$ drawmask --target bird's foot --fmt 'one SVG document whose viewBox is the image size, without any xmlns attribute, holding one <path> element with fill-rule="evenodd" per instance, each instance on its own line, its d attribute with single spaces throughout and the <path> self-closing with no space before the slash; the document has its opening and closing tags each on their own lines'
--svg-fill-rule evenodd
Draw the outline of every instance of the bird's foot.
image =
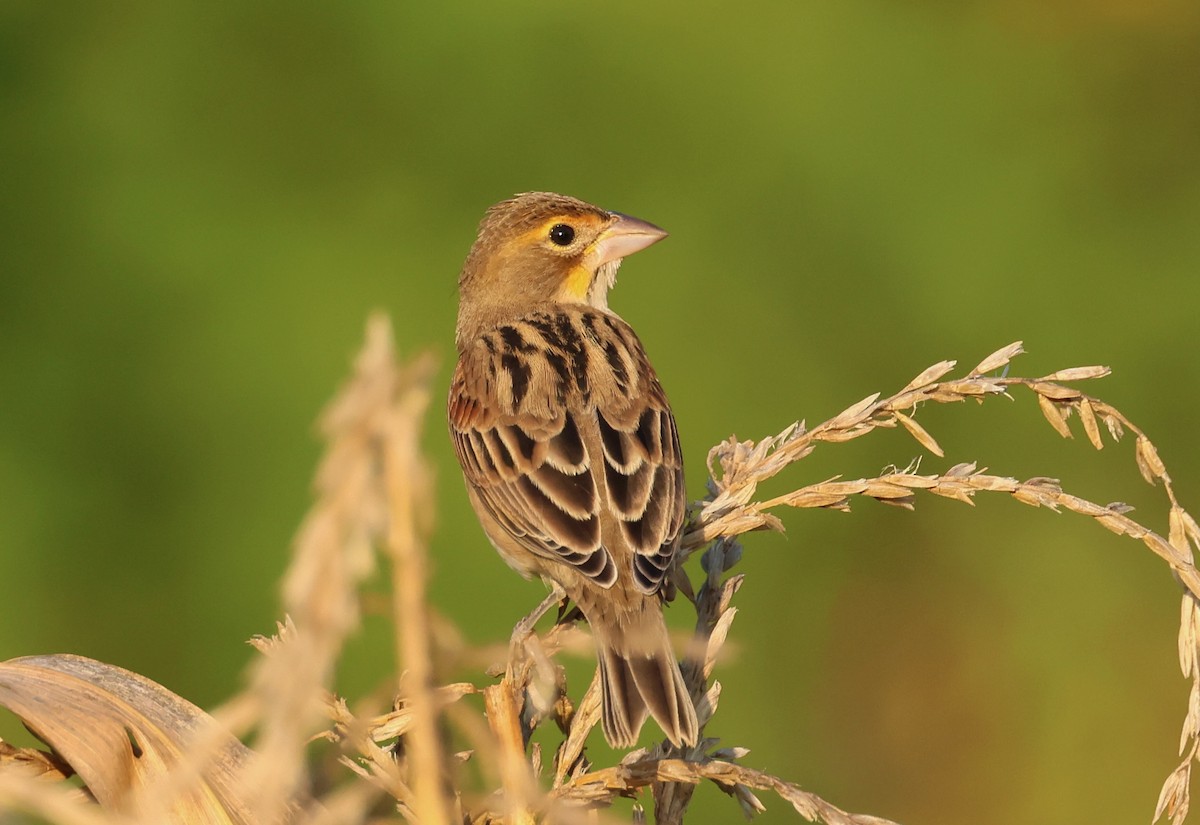
<svg viewBox="0 0 1200 825">
<path fill-rule="evenodd" d="M 565 591 L 555 582 L 551 591 L 543 601 L 515 625 L 510 641 L 510 648 L 519 648 L 523 645 L 525 638 L 531 634 L 537 623 L 550 608 L 565 601 L 566 597 Z M 562 609 L 560 605 L 560 619 L 562 614 Z"/>
</svg>

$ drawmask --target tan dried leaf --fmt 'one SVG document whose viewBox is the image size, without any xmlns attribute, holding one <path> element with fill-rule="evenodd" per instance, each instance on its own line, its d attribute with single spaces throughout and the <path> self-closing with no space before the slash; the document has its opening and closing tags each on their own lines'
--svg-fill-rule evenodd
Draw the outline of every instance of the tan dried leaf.
<svg viewBox="0 0 1200 825">
<path fill-rule="evenodd" d="M 412 708 L 403 707 L 373 719 L 367 724 L 370 735 L 375 742 L 382 742 L 404 734 L 409 730 L 412 724 Z M 435 693 L 439 709 L 454 703 L 466 695 L 478 693 L 478 689 L 471 683 L 459 682 L 437 688 Z"/>
<path fill-rule="evenodd" d="M 1119 418 L 1111 414 L 1104 414 L 1102 418 L 1114 442 L 1119 442 L 1122 438 L 1124 434 L 1124 428 Z"/>
<path fill-rule="evenodd" d="M 1088 438 L 1092 445 L 1098 450 L 1102 450 L 1104 445 L 1102 440 L 1094 411 L 1091 403 L 1087 397 L 1083 397 L 1080 401 L 1078 408 L 1083 427 Z"/>
<path fill-rule="evenodd" d="M 909 382 L 897 395 L 902 395 L 916 389 L 925 387 L 939 380 L 953 369 L 957 362 L 952 360 L 944 360 L 929 367 Z"/>
<path fill-rule="evenodd" d="M 1105 377 L 1111 373 L 1111 369 L 1106 366 L 1093 365 L 1060 370 L 1043 377 L 1039 381 L 1053 382 L 1087 380 Z"/>
<path fill-rule="evenodd" d="M 1061 505 L 1074 512 L 1091 517 L 1120 516 L 1118 512 L 1077 496 L 1061 492 L 1056 498 Z"/>
<path fill-rule="evenodd" d="M 1189 592 L 1185 591 L 1182 595 L 1180 625 L 1178 637 L 1178 652 L 1181 670 L 1184 678 L 1188 678 L 1193 675 L 1196 665 L 1197 629 L 1195 621 L 1196 611 L 1196 598 Z"/>
<path fill-rule="evenodd" d="M 1039 406 L 1043 414 L 1047 420 L 1062 437 L 1067 438 L 1072 438 L 1072 434 L 1068 425 L 1065 417 L 1056 404 L 1045 395 L 1039 394 L 1038 399 Z"/>
<path fill-rule="evenodd" d="M 1035 507 L 1040 507 L 1045 506 L 1056 510 L 1053 500 L 1044 493 L 1036 488 L 1023 485 L 1011 494 L 1017 501 Z"/>
<path fill-rule="evenodd" d="M 696 710 L 698 721 L 701 727 L 711 720 L 718 707 L 722 688 L 719 680 L 714 680 L 712 685 L 709 689 L 696 705 Z"/>
<path fill-rule="evenodd" d="M 717 612 L 722 614 L 729 609 L 734 595 L 739 591 L 743 584 L 745 579 L 745 574 L 737 574 L 729 578 L 722 584 L 719 598 L 717 601 Z"/>
<path fill-rule="evenodd" d="M 1184 525 L 1186 535 L 1189 536 L 1193 544 L 1200 550 L 1200 526 L 1192 516 L 1185 510 L 1181 510 L 1181 514 Z"/>
<path fill-rule="evenodd" d="M 876 392 L 863 399 L 845 410 L 828 422 L 825 426 L 831 429 L 842 429 L 859 420 L 876 402 L 880 398 L 880 393 Z"/>
<path fill-rule="evenodd" d="M 1019 489 L 1021 485 L 1015 478 L 979 474 L 972 477 L 972 482 L 975 489 L 986 491 L 1011 493 Z"/>
<path fill-rule="evenodd" d="M 1170 483 L 1170 479 L 1153 443 L 1143 435 L 1139 435 L 1135 445 L 1135 455 L 1139 469 L 1147 482 L 1153 485 L 1158 478 Z"/>
<path fill-rule="evenodd" d="M 1170 543 L 1181 556 L 1185 557 L 1190 555 L 1190 549 L 1185 522 L 1185 511 L 1177 504 L 1173 504 L 1169 512 L 1169 528 L 1168 539 Z"/>
<path fill-rule="evenodd" d="M 992 353 L 983 359 L 968 375 L 976 376 L 986 373 L 992 372 L 1005 366 L 1010 362 L 1012 358 L 1024 352 L 1021 340 L 1006 346 Z"/>
<path fill-rule="evenodd" d="M 298 632 L 291 616 L 285 614 L 284 620 L 276 622 L 277 633 L 271 636 L 255 635 L 249 639 L 248 643 L 264 656 L 274 655 L 284 645 L 295 641 Z"/>
<path fill-rule="evenodd" d="M 1032 390 L 1039 395 L 1055 400 L 1064 401 L 1070 401 L 1079 398 L 1082 394 L 1079 390 L 1043 380 L 1033 381 L 1029 386 Z"/>
<path fill-rule="evenodd" d="M 909 472 L 898 472 L 881 476 L 879 480 L 903 486 L 910 489 L 930 489 L 937 485 L 938 481 L 938 476 L 925 476 L 919 475 Z"/>
<path fill-rule="evenodd" d="M 1200 730 L 1200 680 L 1194 680 L 1189 695 L 1188 711 L 1181 731 L 1178 754 L 1182 756 L 1188 744 Z"/>
<path fill-rule="evenodd" d="M 766 809 L 760 799 L 748 788 L 745 785 L 739 784 L 735 786 L 734 796 L 747 819 L 751 819 L 756 815 L 765 811 Z"/>
<path fill-rule="evenodd" d="M 879 479 L 873 479 L 866 484 L 862 492 L 865 496 L 881 500 L 911 498 L 912 492 L 909 488 Z"/>
<path fill-rule="evenodd" d="M 947 477 L 948 479 L 930 488 L 930 492 L 939 496 L 956 500 L 974 506 L 975 502 L 972 497 L 976 491 L 966 483 L 959 482 Z"/>
<path fill-rule="evenodd" d="M 928 393 L 928 398 L 933 401 L 939 403 L 952 403 L 961 402 L 965 400 L 962 394 L 948 390 L 943 385 L 939 385 L 938 388 L 933 390 Z"/>
<path fill-rule="evenodd" d="M 731 625 L 738 611 L 736 607 L 729 607 L 718 619 L 710 635 L 705 654 L 705 660 L 703 672 L 706 679 L 710 676 L 720 650 L 726 640 Z"/>
<path fill-rule="evenodd" d="M 1181 825 L 1186 817 L 1189 806 L 1189 791 L 1191 759 L 1186 760 L 1169 775 L 1162 788 L 1152 821 L 1156 823 L 1165 814 L 1171 817 L 1172 825 Z"/>
<path fill-rule="evenodd" d="M 569 731 L 555 756 L 555 776 L 553 787 L 559 788 L 569 776 L 575 776 L 588 769 L 588 763 L 584 755 L 587 737 L 593 728 L 599 724 L 602 710 L 598 669 L 571 718 Z"/>
<path fill-rule="evenodd" d="M 944 452 L 935 439 L 917 421 L 905 414 L 898 411 L 893 413 L 895 417 L 912 436 L 928 451 L 939 457 L 944 457 Z"/>
<path fill-rule="evenodd" d="M 890 497 L 886 498 L 880 498 L 876 499 L 879 503 L 898 508 L 910 511 L 915 511 L 915 496 L 910 493 L 908 496 L 901 498 Z"/>
<path fill-rule="evenodd" d="M 764 512 L 760 514 L 762 519 L 762 525 L 758 529 L 781 533 L 787 532 L 785 526 L 781 519 L 773 514 Z"/>
<path fill-rule="evenodd" d="M 889 419 L 875 424 L 868 423 L 864 420 L 852 425 L 844 424 L 822 431 L 819 436 L 820 440 L 830 443 L 840 443 L 852 440 L 870 431 L 876 426 L 895 426 Z"/>
<path fill-rule="evenodd" d="M 966 397 L 979 397 L 1003 393 L 1007 391 L 1004 385 L 995 381 L 983 378 L 969 378 L 942 384 L 940 389 L 951 394 Z"/>
<path fill-rule="evenodd" d="M 219 732 L 213 719 L 198 708 L 150 679 L 114 666 L 71 654 L 20 657 L 0 664 L 0 703 L 22 719 L 78 774 L 103 808 L 131 812 L 160 811 L 174 823 L 250 824 L 253 820 L 240 778 L 254 754 L 231 735 Z M 146 792 L 164 786 L 181 767 L 195 770 L 199 776 L 159 797 Z M 203 737 L 206 745 L 197 752 L 197 737 Z M 147 809 L 152 800 L 163 807 Z"/>
<path fill-rule="evenodd" d="M 1118 535 L 1125 535 L 1130 533 L 1131 522 L 1128 518 L 1114 514 L 1095 517 L 1096 521 L 1112 532 Z"/>
<path fill-rule="evenodd" d="M 787 495 L 783 503 L 796 508 L 826 508 L 843 509 L 847 504 L 845 495 L 839 490 L 823 490 L 819 484 L 815 486 L 803 488 Z"/>
<path fill-rule="evenodd" d="M 1173 566 L 1179 566 L 1186 563 L 1186 560 L 1180 558 L 1178 553 L 1172 545 L 1166 540 L 1154 532 L 1149 531 L 1141 537 L 1142 542 L 1152 551 Z"/>
</svg>

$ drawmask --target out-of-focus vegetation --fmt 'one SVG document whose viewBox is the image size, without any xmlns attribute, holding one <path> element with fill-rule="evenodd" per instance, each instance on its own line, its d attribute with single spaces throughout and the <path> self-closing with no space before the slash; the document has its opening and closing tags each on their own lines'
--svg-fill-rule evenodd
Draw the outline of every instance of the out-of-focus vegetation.
<svg viewBox="0 0 1200 825">
<path fill-rule="evenodd" d="M 556 189 L 660 223 L 673 237 L 626 265 L 612 303 L 640 332 L 672 397 L 697 497 L 707 448 L 728 434 L 759 438 L 798 418 L 820 421 L 874 390 L 895 391 L 924 366 L 947 356 L 970 362 L 1019 337 L 1030 352 L 1014 366 L 1026 375 L 1086 362 L 1112 365 L 1116 375 L 1093 388 L 1152 434 L 1187 505 L 1200 503 L 1200 352 L 1196 341 L 1200 286 L 1200 6 L 1187 1 L 849 3 L 773 2 L 744 7 L 689 3 L 426 5 L 374 2 L 323 7 L 278 3 L 7 3 L 0 7 L 0 573 L 4 596 L 0 657 L 71 651 L 131 668 L 206 706 L 235 691 L 251 650 L 241 642 L 278 618 L 277 586 L 318 451 L 310 424 L 345 372 L 369 308 L 389 309 L 403 350 L 435 347 L 451 363 L 455 276 L 485 206 L 518 190 Z M 750 760 L 847 808 L 909 822 L 1127 821 L 1147 817 L 1168 770 L 1188 693 L 1175 665 L 1176 585 L 1149 551 L 1080 519 L 983 498 L 977 508 L 920 500 L 915 514 L 857 502 L 854 514 L 785 513 L 789 536 L 748 537 L 734 660 L 719 667 L 725 690 L 717 729 L 755 752 Z M 1094 501 L 1128 500 L 1143 521 L 1165 531 L 1165 507 L 1134 471 L 1130 444 L 1103 451 L 1057 438 L 1028 398 L 1014 404 L 924 409 L 920 419 L 948 452 L 922 464 L 930 472 L 970 459 L 1010 476 L 1050 475 Z M 476 640 L 500 639 L 544 591 L 509 574 L 475 526 L 436 414 L 427 439 L 440 475 L 433 600 Z M 918 449 L 904 433 L 880 433 L 808 457 L 778 487 L 907 464 Z M 345 691 L 381 690 L 391 649 L 384 610 L 352 646 Z M 731 802 L 704 788 L 691 821 L 729 822 Z M 793 820 L 778 802 L 763 821 Z"/>
</svg>

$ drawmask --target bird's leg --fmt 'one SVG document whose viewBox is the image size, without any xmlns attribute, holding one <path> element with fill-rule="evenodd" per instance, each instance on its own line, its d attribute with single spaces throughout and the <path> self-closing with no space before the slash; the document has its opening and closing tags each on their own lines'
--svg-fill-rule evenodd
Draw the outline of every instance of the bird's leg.
<svg viewBox="0 0 1200 825">
<path fill-rule="evenodd" d="M 521 645 L 526 637 L 532 632 L 535 625 L 548 610 L 553 606 L 564 600 L 566 595 L 564 590 L 555 581 L 551 591 L 543 601 L 515 625 L 510 641 L 511 647 L 517 647 Z"/>
<path fill-rule="evenodd" d="M 566 624 L 584 619 L 582 612 L 577 605 L 571 603 L 565 596 L 559 604 L 558 613 L 555 620 L 556 625 Z"/>
</svg>

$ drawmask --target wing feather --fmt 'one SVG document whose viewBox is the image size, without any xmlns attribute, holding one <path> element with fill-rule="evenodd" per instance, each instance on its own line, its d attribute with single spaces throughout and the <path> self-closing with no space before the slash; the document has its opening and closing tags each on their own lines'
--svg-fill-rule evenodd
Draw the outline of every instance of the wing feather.
<svg viewBox="0 0 1200 825">
<path fill-rule="evenodd" d="M 457 413 L 497 408 L 497 399 L 472 398 L 472 390 L 478 392 L 481 382 L 473 382 L 461 360 L 453 378 L 448 406 L 450 427 L 464 476 L 483 508 L 496 524 L 530 553 L 548 560 L 564 561 L 604 586 L 612 586 L 618 574 L 608 551 L 601 544 L 601 505 L 587 452 L 571 413 L 558 415 L 556 420 L 527 421 L 516 415 L 502 413 L 489 417 Z"/>
<path fill-rule="evenodd" d="M 538 558 L 565 563 L 604 587 L 611 587 L 621 575 L 631 576 L 636 589 L 648 594 L 664 592 L 686 511 L 683 466 L 675 422 L 664 392 L 635 334 L 622 320 L 598 311 L 578 309 L 570 321 L 549 323 L 537 314 L 500 328 L 461 357 L 452 381 L 447 410 L 456 450 L 468 484 L 497 527 Z M 576 372 L 555 369 L 550 356 L 567 357 L 583 348 L 585 336 L 604 353 L 604 358 L 575 359 Z M 601 536 L 609 512 L 618 535 Z M 620 544 L 630 549 L 614 554 Z"/>
</svg>

